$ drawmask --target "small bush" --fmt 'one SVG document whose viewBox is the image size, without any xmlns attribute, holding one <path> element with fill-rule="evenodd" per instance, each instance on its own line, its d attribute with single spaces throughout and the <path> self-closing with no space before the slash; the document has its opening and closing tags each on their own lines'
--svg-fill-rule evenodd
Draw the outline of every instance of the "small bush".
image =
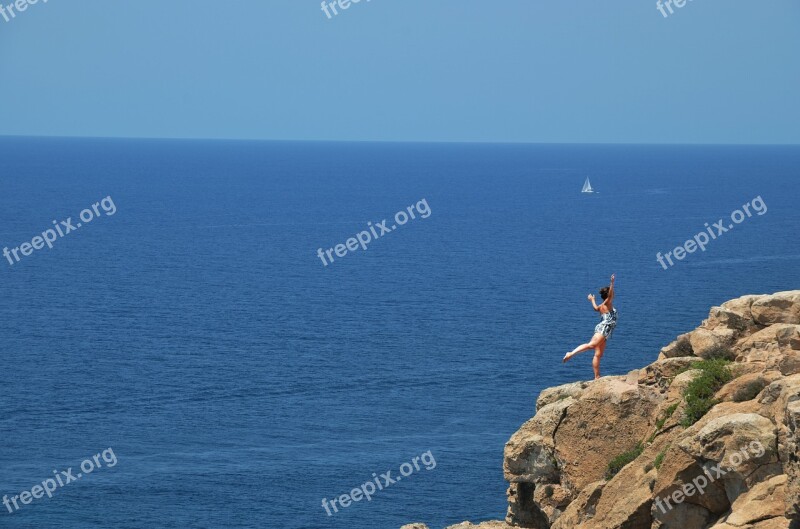
<svg viewBox="0 0 800 529">
<path fill-rule="evenodd" d="M 656 426 L 658 430 L 662 429 L 667 420 L 672 416 L 679 405 L 679 403 L 677 402 L 665 409 L 664 415 L 656 421 Z"/>
<path fill-rule="evenodd" d="M 707 361 L 720 360 L 731 360 L 735 359 L 735 355 L 730 348 L 721 346 L 717 346 L 711 348 L 703 354 L 703 357 L 707 359 Z"/>
<path fill-rule="evenodd" d="M 667 446 L 657 455 L 654 461 L 654 465 L 656 469 L 660 469 L 667 451 L 669 448 L 669 446 Z"/>
<path fill-rule="evenodd" d="M 609 464 L 605 476 L 606 480 L 612 479 L 621 469 L 641 455 L 644 450 L 644 446 L 640 441 L 634 448 L 621 454 L 613 459 Z"/>
<path fill-rule="evenodd" d="M 680 339 L 677 344 L 676 349 L 679 353 L 679 356 L 691 356 L 694 354 L 693 349 L 688 339 Z"/>
<path fill-rule="evenodd" d="M 742 402 L 754 399 L 766 386 L 766 381 L 762 379 L 759 379 L 752 381 L 737 390 L 732 397 L 734 402 Z"/>
<path fill-rule="evenodd" d="M 549 498 L 553 496 L 554 492 L 554 489 L 552 485 L 546 485 L 544 489 L 544 493 L 545 497 Z"/>
<path fill-rule="evenodd" d="M 692 367 L 702 372 L 689 383 L 684 393 L 684 397 L 686 404 L 685 414 L 681 422 L 682 426 L 688 427 L 695 423 L 707 413 L 718 402 L 713 396 L 721 387 L 732 379 L 733 375 L 729 368 L 730 361 L 720 358 L 696 362 Z"/>
</svg>

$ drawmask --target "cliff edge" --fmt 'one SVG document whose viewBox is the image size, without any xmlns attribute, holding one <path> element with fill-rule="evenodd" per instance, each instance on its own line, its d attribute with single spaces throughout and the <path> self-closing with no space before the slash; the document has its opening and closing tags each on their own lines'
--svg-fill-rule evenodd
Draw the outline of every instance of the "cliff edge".
<svg viewBox="0 0 800 529">
<path fill-rule="evenodd" d="M 509 482 L 507 519 L 475 525 L 465 522 L 448 529 L 507 529 L 512 526 L 539 529 L 800 529 L 800 290 L 767 295 L 748 295 L 712 308 L 703 324 L 662 349 L 656 362 L 623 376 L 613 376 L 590 382 L 577 382 L 543 390 L 536 403 L 537 414 L 519 429 L 504 446 L 504 477 Z M 427 529 L 423 524 L 412 524 L 404 528 Z"/>
</svg>

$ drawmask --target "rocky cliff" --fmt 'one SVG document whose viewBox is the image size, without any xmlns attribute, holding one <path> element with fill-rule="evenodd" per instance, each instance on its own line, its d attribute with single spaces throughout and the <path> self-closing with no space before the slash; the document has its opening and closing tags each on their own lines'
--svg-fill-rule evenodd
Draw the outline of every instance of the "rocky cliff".
<svg viewBox="0 0 800 529">
<path fill-rule="evenodd" d="M 509 484 L 506 520 L 473 525 L 465 522 L 449 529 L 505 529 L 513 527 L 549 529 L 800 529 L 800 290 L 767 295 L 748 295 L 714 307 L 702 325 L 662 349 L 656 362 L 626 375 L 564 385 L 543 391 L 537 400 L 537 413 L 514 434 L 505 446 L 504 473 Z M 426 529 L 421 523 L 404 527 Z"/>
</svg>

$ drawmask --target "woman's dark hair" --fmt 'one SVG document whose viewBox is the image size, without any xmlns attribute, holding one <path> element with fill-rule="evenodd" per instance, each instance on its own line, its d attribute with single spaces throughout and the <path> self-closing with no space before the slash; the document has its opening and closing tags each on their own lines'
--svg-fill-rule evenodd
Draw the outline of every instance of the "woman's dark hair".
<svg viewBox="0 0 800 529">
<path fill-rule="evenodd" d="M 610 290 L 608 286 L 604 287 L 602 287 L 599 291 L 600 295 L 603 300 L 606 300 L 608 296 Z"/>
</svg>

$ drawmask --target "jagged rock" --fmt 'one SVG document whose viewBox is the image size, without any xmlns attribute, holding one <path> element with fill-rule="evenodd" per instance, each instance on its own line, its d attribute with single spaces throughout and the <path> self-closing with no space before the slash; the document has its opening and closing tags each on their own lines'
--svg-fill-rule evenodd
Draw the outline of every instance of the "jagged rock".
<svg viewBox="0 0 800 529">
<path fill-rule="evenodd" d="M 658 453 L 658 447 L 654 446 L 644 452 L 640 458 L 626 466 L 606 484 L 596 504 L 594 515 L 582 524 L 582 529 L 619 529 L 650 528 L 652 523 L 651 507 L 653 502 L 651 489 L 655 481 L 657 472 L 651 465 L 647 465 L 643 461 L 652 461 Z"/>
<path fill-rule="evenodd" d="M 753 319 L 751 308 L 753 302 L 765 296 L 762 295 L 746 295 L 739 298 L 727 301 L 721 305 L 722 309 L 729 311 L 737 315 L 746 321 L 752 321 Z"/>
<path fill-rule="evenodd" d="M 736 334 L 735 330 L 723 327 L 718 327 L 713 330 L 703 328 L 699 328 L 690 334 L 689 339 L 695 354 L 703 358 L 711 358 L 720 357 L 727 358 L 732 360 L 735 356 L 730 347 L 734 342 Z"/>
<path fill-rule="evenodd" d="M 735 303 L 728 302 L 719 307 L 712 307 L 708 318 L 705 323 L 705 327 L 709 329 L 714 329 L 722 327 L 734 330 L 738 334 L 756 331 L 759 326 L 753 321 L 750 309 L 750 304 L 756 296 L 747 296 L 748 300 L 733 300 Z"/>
<path fill-rule="evenodd" d="M 411 523 L 413 524 L 408 524 L 401 527 L 400 529 L 429 529 L 427 525 L 426 524 L 418 523 Z"/>
<path fill-rule="evenodd" d="M 671 529 L 678 521 L 686 519 L 689 515 L 682 512 L 688 509 L 687 505 L 696 505 L 718 516 L 729 510 L 730 504 L 723 486 L 719 482 L 710 480 L 704 470 L 702 462 L 674 443 L 665 454 L 662 465 L 658 472 L 658 476 L 652 491 L 654 502 L 652 512 L 654 519 L 666 527 Z M 696 487 L 703 486 L 704 494 L 694 494 L 686 497 L 684 501 L 677 503 L 673 497 L 677 490 L 685 495 L 684 487 L 690 485 Z"/>
<path fill-rule="evenodd" d="M 597 503 L 600 498 L 606 483 L 605 481 L 599 481 L 587 485 L 568 506 L 552 526 L 552 529 L 572 529 L 581 526 L 581 524 L 594 516 Z"/>
<path fill-rule="evenodd" d="M 689 338 L 689 333 L 678 336 L 678 338 L 667 346 L 662 348 L 659 354 L 659 360 L 662 360 L 666 358 L 685 357 L 691 357 L 695 356 Z"/>
<path fill-rule="evenodd" d="M 736 526 L 724 523 L 715 524 L 711 529 L 797 529 L 793 527 L 790 528 L 790 521 L 783 517 L 778 517 L 761 521 L 753 525 L 741 526 Z"/>
<path fill-rule="evenodd" d="M 567 409 L 576 402 L 573 398 L 569 397 L 564 400 L 558 400 L 541 408 L 535 417 L 526 422 L 511 438 L 506 444 L 504 452 L 504 476 L 508 482 L 558 483 L 558 469 L 554 450 L 555 444 L 554 435 L 565 414 Z"/>
<path fill-rule="evenodd" d="M 522 482 L 511 482 L 507 491 L 508 507 L 506 518 L 506 522 L 511 525 L 517 525 L 528 528 L 541 529 L 546 529 L 550 527 L 551 521 L 542 506 L 536 502 L 534 494 L 536 486 L 534 483 Z"/>
<path fill-rule="evenodd" d="M 665 508 L 661 509 L 653 505 L 653 514 L 655 521 L 651 527 L 658 529 L 673 529 L 702 528 L 706 527 L 709 522 L 717 518 L 715 515 L 703 507 L 692 503 L 683 502 L 670 509 Z"/>
<path fill-rule="evenodd" d="M 643 437 L 653 421 L 654 412 L 663 398 L 658 392 L 648 387 L 628 384 L 615 377 L 606 377 L 592 383 L 577 401 L 570 406 L 555 434 L 555 454 L 561 474 L 561 485 L 576 493 L 589 484 L 602 478 L 610 460 L 625 450 L 633 448 Z M 609 443 L 608 438 L 615 438 L 615 443 Z"/>
<path fill-rule="evenodd" d="M 780 517 L 772 518 L 767 520 L 761 521 L 757 523 L 752 526 L 753 529 L 797 529 L 797 527 L 792 528 L 790 525 L 790 521 L 781 515 Z"/>
<path fill-rule="evenodd" d="M 772 371 L 772 375 L 767 375 L 763 372 L 756 372 L 742 375 L 736 378 L 727 384 L 717 393 L 716 398 L 722 401 L 728 401 L 741 402 L 755 399 L 761 392 L 765 388 L 781 374 Z"/>
<path fill-rule="evenodd" d="M 754 413 L 733 413 L 714 418 L 703 425 L 703 421 L 688 430 L 679 447 L 698 461 L 704 461 L 710 470 L 707 474 L 723 485 L 728 499 L 731 503 L 749 487 L 748 477 L 761 467 L 778 461 L 777 433 L 774 425 L 769 419 Z M 779 468 L 773 468 L 774 472 L 781 473 Z M 696 426 L 702 426 L 697 432 Z"/>
<path fill-rule="evenodd" d="M 575 382 L 543 390 L 538 397 L 536 405 L 537 412 L 542 408 L 557 401 L 571 397 L 575 399 L 579 398 L 585 389 L 590 384 L 587 382 Z"/>
<path fill-rule="evenodd" d="M 732 513 L 726 518 L 726 523 L 736 526 L 743 526 L 770 518 L 783 516 L 785 511 L 785 488 L 787 480 L 785 475 L 778 475 L 754 485 L 751 489 L 740 495 L 732 505 Z"/>
<path fill-rule="evenodd" d="M 751 308 L 752 315 L 755 322 L 761 325 L 770 325 L 778 323 L 800 324 L 800 291 L 789 291 L 785 292 L 781 292 L 759 298 L 753 301 Z"/>
<path fill-rule="evenodd" d="M 639 371 L 638 384 L 656 386 L 661 390 L 664 391 L 669 387 L 675 377 L 690 367 L 693 363 L 698 361 L 698 357 L 677 357 L 673 358 L 667 358 L 659 360 Z"/>
<path fill-rule="evenodd" d="M 754 363 L 766 364 L 768 369 L 778 364 L 787 355 L 800 351 L 800 325 L 788 324 L 776 324 L 755 332 L 736 345 L 735 349 L 737 362 Z"/>
<path fill-rule="evenodd" d="M 791 520 L 800 521 L 800 398 L 789 402 L 786 407 L 785 420 L 788 427 L 788 439 L 785 457 L 788 477 L 787 496 L 787 515 Z"/>
<path fill-rule="evenodd" d="M 776 333 L 776 336 L 779 346 L 788 348 L 794 350 L 800 350 L 800 325 L 781 325 Z"/>
<path fill-rule="evenodd" d="M 559 517 L 564 508 L 570 504 L 572 497 L 568 491 L 559 485 L 548 484 L 543 486 L 537 486 L 534 490 L 534 502 L 538 505 L 549 520 L 553 520 Z"/>
<path fill-rule="evenodd" d="M 702 372 L 697 369 L 691 369 L 676 376 L 669 387 L 666 400 L 670 402 L 682 402 L 682 397 L 685 390 L 692 380 Z"/>
<path fill-rule="evenodd" d="M 490 521 L 488 522 L 484 522 L 477 525 L 468 522 L 464 522 L 460 524 L 447 527 L 446 529 L 518 529 L 508 525 L 504 522 L 500 521 Z"/>
<path fill-rule="evenodd" d="M 776 442 L 775 425 L 768 418 L 752 413 L 735 413 L 713 418 L 704 424 L 701 422 L 694 426 L 702 426 L 699 431 L 687 430 L 685 438 L 680 444 L 681 448 L 706 460 L 721 461 L 728 455 L 737 452 L 743 447 L 753 442 L 759 443 L 763 446 L 767 456 L 775 456 L 775 446 Z M 765 462 L 761 456 L 752 462 L 761 464 Z"/>
</svg>

